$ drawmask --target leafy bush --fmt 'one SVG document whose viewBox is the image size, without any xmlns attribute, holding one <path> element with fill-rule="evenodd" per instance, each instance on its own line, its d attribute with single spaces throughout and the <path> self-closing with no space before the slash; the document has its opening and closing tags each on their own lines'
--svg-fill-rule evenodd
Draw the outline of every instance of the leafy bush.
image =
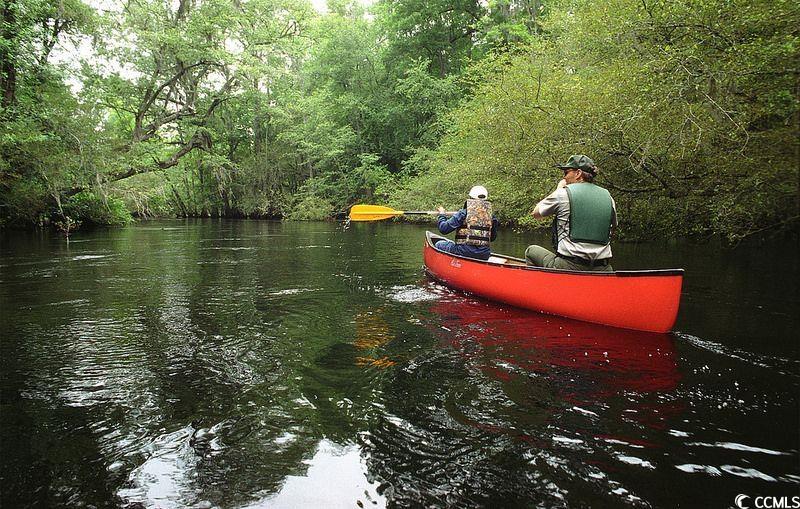
<svg viewBox="0 0 800 509">
<path fill-rule="evenodd" d="M 123 200 L 114 196 L 103 196 L 95 191 L 82 191 L 64 201 L 63 208 L 65 215 L 86 224 L 118 226 L 124 226 L 131 222 L 132 218 Z"/>
<path fill-rule="evenodd" d="M 0 207 L 0 225 L 19 224 L 35 225 L 46 219 L 49 203 L 47 192 L 43 185 L 37 180 L 18 179 L 9 186 L 3 196 L 4 206 Z"/>
<path fill-rule="evenodd" d="M 322 220 L 330 218 L 334 212 L 334 206 L 329 202 L 320 197 L 313 195 L 306 195 L 296 204 L 285 218 L 291 220 Z"/>
</svg>

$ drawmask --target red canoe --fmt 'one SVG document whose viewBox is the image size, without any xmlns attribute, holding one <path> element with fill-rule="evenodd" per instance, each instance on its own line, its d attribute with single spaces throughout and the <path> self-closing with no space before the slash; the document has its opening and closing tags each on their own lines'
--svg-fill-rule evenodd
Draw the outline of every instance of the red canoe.
<svg viewBox="0 0 800 509">
<path fill-rule="evenodd" d="M 424 249 L 424 262 L 427 274 L 449 286 L 492 300 L 539 312 L 629 329 L 656 332 L 668 332 L 675 323 L 679 306 L 683 275 L 683 269 L 633 271 L 621 271 L 602 273 L 528 267 L 522 259 L 495 254 L 486 262 L 445 253 L 435 248 L 433 243 L 444 238 L 427 231 Z"/>
</svg>

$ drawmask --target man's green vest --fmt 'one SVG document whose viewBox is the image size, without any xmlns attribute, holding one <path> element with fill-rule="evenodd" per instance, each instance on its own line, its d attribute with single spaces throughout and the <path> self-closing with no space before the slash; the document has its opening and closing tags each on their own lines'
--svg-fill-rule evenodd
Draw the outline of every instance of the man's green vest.
<svg viewBox="0 0 800 509">
<path fill-rule="evenodd" d="M 613 215 L 613 203 L 609 192 L 605 189 L 591 183 L 584 182 L 566 186 L 570 207 L 570 239 L 574 242 L 583 242 L 602 245 L 608 244 L 610 240 L 611 226 Z"/>
</svg>

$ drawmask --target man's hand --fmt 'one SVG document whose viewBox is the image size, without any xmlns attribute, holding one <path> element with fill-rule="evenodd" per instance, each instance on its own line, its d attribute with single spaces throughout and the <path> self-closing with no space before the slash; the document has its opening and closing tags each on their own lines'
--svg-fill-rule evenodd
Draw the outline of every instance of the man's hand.
<svg viewBox="0 0 800 509">
<path fill-rule="evenodd" d="M 437 208 L 437 212 L 440 214 L 445 214 L 446 212 L 446 211 L 442 206 L 438 206 Z"/>
</svg>

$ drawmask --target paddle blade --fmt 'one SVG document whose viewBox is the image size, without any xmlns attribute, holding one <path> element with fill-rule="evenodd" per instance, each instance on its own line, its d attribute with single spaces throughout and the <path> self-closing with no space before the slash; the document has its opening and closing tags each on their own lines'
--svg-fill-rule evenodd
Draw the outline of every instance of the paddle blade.
<svg viewBox="0 0 800 509">
<path fill-rule="evenodd" d="M 351 221 L 372 221 L 388 219 L 402 214 L 404 213 L 384 206 L 370 205 L 354 205 L 350 210 L 349 217 Z"/>
</svg>

